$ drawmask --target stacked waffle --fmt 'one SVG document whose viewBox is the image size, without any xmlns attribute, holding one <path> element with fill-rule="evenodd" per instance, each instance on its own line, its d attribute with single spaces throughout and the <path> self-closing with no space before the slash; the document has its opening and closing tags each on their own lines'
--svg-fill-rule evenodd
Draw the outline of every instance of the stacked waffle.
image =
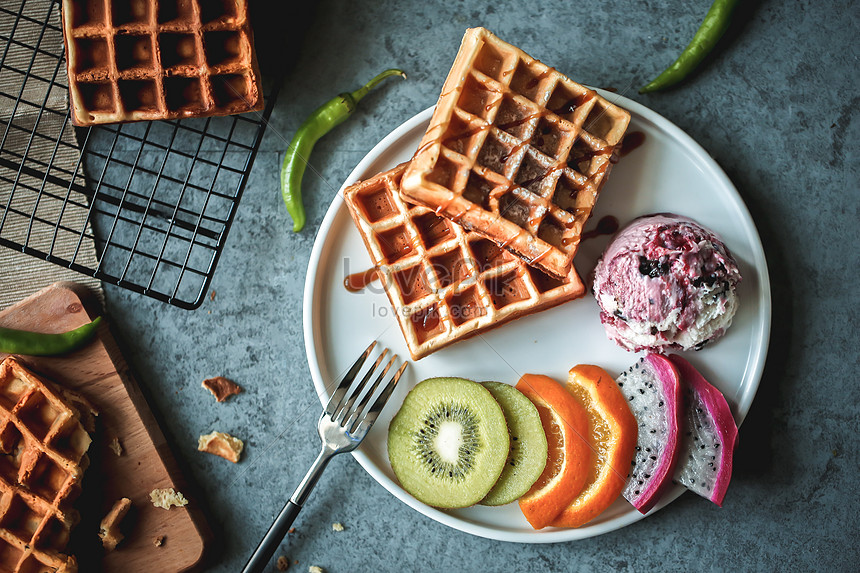
<svg viewBox="0 0 860 573">
<path fill-rule="evenodd" d="M 68 542 L 71 529 L 79 520 L 78 513 L 70 506 L 80 492 L 80 483 L 88 461 L 86 453 L 92 439 L 82 424 L 82 416 L 90 416 L 83 401 L 49 385 L 24 368 L 16 359 L 9 357 L 0 364 L 0 478 L 0 571 L 72 573 L 78 571 L 75 557 L 62 554 Z"/>
<path fill-rule="evenodd" d="M 527 265 L 493 242 L 446 219 L 426 208 L 405 202 L 400 195 L 400 180 L 408 164 L 404 163 L 393 169 L 347 188 L 344 197 L 390 300 L 413 359 L 419 359 L 443 347 L 516 318 L 574 299 L 584 294 L 584 286 L 574 269 L 561 281 Z"/>
<path fill-rule="evenodd" d="M 63 29 L 66 48 L 72 117 L 75 125 L 89 125 L 115 122 L 223 115 L 263 109 L 261 82 L 245 0 L 122 0 L 63 0 Z"/>
<path fill-rule="evenodd" d="M 467 31 L 425 135 L 412 161 L 345 189 L 344 198 L 381 279 L 414 360 L 443 347 L 503 323 L 581 296 L 585 289 L 572 263 L 583 229 L 609 171 L 612 152 L 621 141 L 630 119 L 628 113 L 479 27 Z"/>
<path fill-rule="evenodd" d="M 568 275 L 583 229 L 610 168 L 612 152 L 621 141 L 631 116 L 592 91 L 499 39 L 481 27 L 467 31 L 421 145 L 403 179 L 402 194 L 407 200 L 424 205 L 506 247 L 531 265 L 559 278 Z"/>
</svg>

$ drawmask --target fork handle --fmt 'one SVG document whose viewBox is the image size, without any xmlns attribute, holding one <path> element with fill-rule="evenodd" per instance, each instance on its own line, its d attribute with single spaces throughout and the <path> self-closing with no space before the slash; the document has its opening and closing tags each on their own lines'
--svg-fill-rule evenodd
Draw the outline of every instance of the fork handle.
<svg viewBox="0 0 860 573">
<path fill-rule="evenodd" d="M 324 447 L 313 464 L 291 497 L 287 502 L 252 555 L 241 573 L 261 573 L 269 562 L 300 511 L 304 503 L 334 453 Z"/>
<path fill-rule="evenodd" d="M 262 572 L 271 559 L 302 507 L 289 500 L 283 508 L 242 571 L 244 573 L 258 573 Z"/>
</svg>

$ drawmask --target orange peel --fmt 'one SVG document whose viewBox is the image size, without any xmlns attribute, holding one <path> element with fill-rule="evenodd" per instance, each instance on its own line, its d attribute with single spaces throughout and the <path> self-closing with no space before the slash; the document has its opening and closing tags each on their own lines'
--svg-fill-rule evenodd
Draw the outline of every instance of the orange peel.
<svg viewBox="0 0 860 573">
<path fill-rule="evenodd" d="M 587 438 L 589 434 L 589 418 L 585 406 L 559 383 L 551 378 L 542 375 L 524 374 L 515 387 L 532 401 L 538 409 L 548 442 L 548 459 L 544 471 L 532 487 L 519 501 L 520 509 L 532 527 L 540 529 L 550 524 L 579 494 L 585 485 L 593 465 L 593 453 Z"/>
<path fill-rule="evenodd" d="M 625 485 L 637 441 L 638 428 L 637 423 L 624 397 L 613 378 L 602 368 L 591 365 L 579 365 L 570 370 L 566 388 L 584 407 L 589 417 L 589 438 L 594 451 L 595 463 L 582 490 L 552 521 L 550 525 L 560 527 L 579 527 L 589 522 L 608 508 L 620 495 Z"/>
</svg>

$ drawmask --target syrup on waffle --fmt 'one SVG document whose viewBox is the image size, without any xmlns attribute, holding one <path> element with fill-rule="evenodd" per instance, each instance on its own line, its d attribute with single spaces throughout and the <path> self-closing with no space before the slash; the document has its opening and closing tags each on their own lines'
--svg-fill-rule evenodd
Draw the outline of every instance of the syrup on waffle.
<svg viewBox="0 0 860 573">
<path fill-rule="evenodd" d="M 400 181 L 408 164 L 404 163 L 391 170 L 344 189 L 344 199 L 367 248 L 389 298 L 413 359 L 419 359 L 443 347 L 506 322 L 582 296 L 585 288 L 573 267 L 563 279 L 556 279 L 526 264 L 483 236 L 467 231 L 429 209 L 405 202 L 399 192 Z"/>
<path fill-rule="evenodd" d="M 37 377 L 11 356 L 0 364 L 0 570 L 14 572 L 44 571 L 70 573 L 78 571 L 75 558 L 62 553 L 68 542 L 72 527 L 79 521 L 79 515 L 70 505 L 80 492 L 80 483 L 89 459 L 85 454 L 92 440 L 81 421 L 82 412 L 72 405 L 65 394 Z"/>
<path fill-rule="evenodd" d="M 66 51 L 73 123 L 80 126 L 117 122 L 225 115 L 263 109 L 261 82 L 245 0 L 63 0 L 63 28 Z"/>
<path fill-rule="evenodd" d="M 578 84 L 480 27 L 467 31 L 421 145 L 403 179 L 401 192 L 407 200 L 429 207 L 438 213 L 497 242 L 527 262 L 559 278 L 567 275 L 580 240 L 581 232 L 609 172 L 611 153 L 620 142 L 630 120 L 629 114 L 585 87 Z"/>
</svg>

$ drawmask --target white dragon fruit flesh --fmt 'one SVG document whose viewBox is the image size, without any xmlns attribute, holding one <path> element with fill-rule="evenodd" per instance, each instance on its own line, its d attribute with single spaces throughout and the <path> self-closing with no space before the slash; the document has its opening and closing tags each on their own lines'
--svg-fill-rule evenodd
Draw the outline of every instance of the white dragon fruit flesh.
<svg viewBox="0 0 860 573">
<path fill-rule="evenodd" d="M 738 430 L 728 405 L 722 393 L 710 384 L 688 361 L 677 355 L 667 356 L 676 368 L 682 380 L 682 425 L 679 461 L 673 479 L 701 496 L 721 506 L 731 478 L 733 453 L 737 440 Z"/>
<path fill-rule="evenodd" d="M 671 485 L 677 461 L 680 441 L 681 402 L 680 379 L 677 371 L 671 362 L 662 355 L 648 354 L 622 374 L 617 381 L 619 388 L 628 400 L 628 404 L 638 423 L 638 433 L 637 444 L 628 479 L 622 494 L 638 510 L 644 514 L 654 507 L 666 489 Z"/>
</svg>

